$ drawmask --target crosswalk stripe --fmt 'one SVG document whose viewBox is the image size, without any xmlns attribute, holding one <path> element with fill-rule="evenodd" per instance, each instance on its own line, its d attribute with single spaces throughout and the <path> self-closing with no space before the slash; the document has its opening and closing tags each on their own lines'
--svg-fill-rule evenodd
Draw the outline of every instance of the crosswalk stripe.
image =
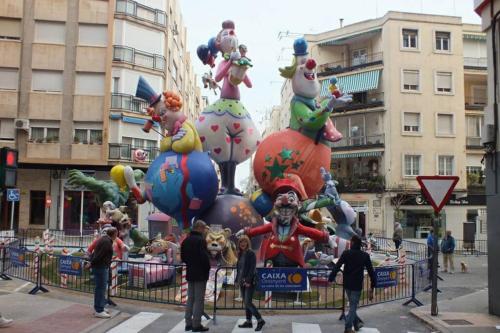
<svg viewBox="0 0 500 333">
<path fill-rule="evenodd" d="M 257 322 L 254 318 L 254 320 L 252 320 L 253 328 L 239 328 L 238 325 L 242 324 L 247 320 L 245 319 L 239 319 L 236 323 L 232 331 L 232 333 L 242 333 L 253 332 L 257 324 Z"/>
<path fill-rule="evenodd" d="M 136 333 L 138 332 L 156 320 L 163 315 L 162 313 L 144 312 L 140 312 L 138 313 L 122 323 L 106 332 L 109 333 Z"/>
<path fill-rule="evenodd" d="M 168 333 L 184 333 L 185 331 L 185 321 L 184 319 L 178 323 L 175 327 L 171 329 Z M 207 326 L 210 323 L 211 319 L 207 319 L 209 320 L 202 320 L 202 324 L 203 326 Z"/>
<path fill-rule="evenodd" d="M 378 329 L 374 328 L 368 328 L 364 327 L 362 328 L 357 332 L 364 333 L 380 333 L 380 331 Z"/>
<path fill-rule="evenodd" d="M 321 333 L 321 329 L 319 325 L 318 324 L 314 324 L 300 323 L 292 322 L 292 332 L 295 333 Z"/>
</svg>

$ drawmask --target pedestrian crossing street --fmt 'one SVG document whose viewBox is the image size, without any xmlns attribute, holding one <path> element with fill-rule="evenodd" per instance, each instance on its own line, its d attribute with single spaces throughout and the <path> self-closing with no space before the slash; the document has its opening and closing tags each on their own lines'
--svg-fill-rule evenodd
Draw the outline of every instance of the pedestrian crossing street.
<svg viewBox="0 0 500 333">
<path fill-rule="evenodd" d="M 147 312 L 140 312 L 106 332 L 109 333 L 140 333 L 140 332 L 163 316 L 163 313 Z M 319 324 L 291 322 L 292 333 L 322 333 L 322 331 Z M 231 333 L 245 333 L 254 332 L 257 321 L 253 320 L 253 328 L 240 328 L 237 326 L 241 324 L 246 320 L 243 318 L 235 318 L 235 322 Z M 167 333 L 184 333 L 185 324 L 183 319 L 172 328 Z M 211 328 L 209 332 L 217 332 L 217 326 L 214 326 L 211 320 L 204 320 L 202 324 Z M 358 332 L 363 333 L 381 333 L 377 328 L 363 328 Z M 265 325 L 262 332 L 266 332 L 266 328 Z M 272 332 L 272 329 L 268 328 L 267 332 Z"/>
</svg>

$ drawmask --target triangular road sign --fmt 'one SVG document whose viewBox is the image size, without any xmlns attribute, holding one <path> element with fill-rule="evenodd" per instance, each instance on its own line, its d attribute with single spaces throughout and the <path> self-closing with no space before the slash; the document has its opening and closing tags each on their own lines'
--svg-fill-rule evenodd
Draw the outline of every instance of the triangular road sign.
<svg viewBox="0 0 500 333">
<path fill-rule="evenodd" d="M 455 187 L 459 180 L 459 176 L 417 176 L 416 178 L 425 196 L 430 203 L 433 207 L 435 212 L 438 213 L 449 200 L 452 193 Z"/>
</svg>

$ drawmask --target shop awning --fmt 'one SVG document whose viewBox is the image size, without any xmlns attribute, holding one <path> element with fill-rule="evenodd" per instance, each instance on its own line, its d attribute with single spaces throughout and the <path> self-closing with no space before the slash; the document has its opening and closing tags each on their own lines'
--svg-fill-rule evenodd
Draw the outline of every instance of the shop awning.
<svg viewBox="0 0 500 333">
<path fill-rule="evenodd" d="M 463 39 L 474 40 L 486 40 L 486 35 L 478 34 L 463 34 Z"/>
<path fill-rule="evenodd" d="M 352 93 L 366 91 L 370 90 L 377 89 L 379 84 L 380 69 L 376 69 L 378 70 L 373 70 L 349 75 L 343 76 L 337 76 L 338 83 L 337 84 L 339 89 L 344 93 Z M 322 81 L 320 96 L 324 97 L 330 95 L 329 86 L 329 78 Z"/>
<path fill-rule="evenodd" d="M 354 33 L 350 35 L 344 35 L 325 40 L 317 44 L 320 46 L 324 46 L 341 45 L 346 43 L 349 39 L 361 37 L 367 37 L 371 35 L 376 34 L 382 31 L 382 28 L 379 27 L 361 32 Z"/>
<path fill-rule="evenodd" d="M 382 156 L 382 151 L 371 151 L 367 152 L 359 152 L 339 153 L 333 153 L 332 155 L 332 159 L 343 159 L 348 158 L 367 157 L 378 157 Z"/>
</svg>

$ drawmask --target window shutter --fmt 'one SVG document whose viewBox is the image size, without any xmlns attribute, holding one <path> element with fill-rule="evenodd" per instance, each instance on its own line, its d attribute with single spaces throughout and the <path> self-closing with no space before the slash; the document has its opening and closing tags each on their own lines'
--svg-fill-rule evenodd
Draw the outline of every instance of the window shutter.
<svg viewBox="0 0 500 333">
<path fill-rule="evenodd" d="M 411 85 L 419 85 L 419 76 L 418 71 L 404 71 L 404 84 Z"/>
<path fill-rule="evenodd" d="M 0 18 L 0 38 L 3 37 L 9 37 L 15 39 L 20 39 L 21 37 L 21 21 L 19 20 L 3 18 Z"/>
<path fill-rule="evenodd" d="M 452 86 L 452 77 L 451 73 L 447 72 L 438 72 L 437 75 L 437 88 L 440 88 L 447 89 L 451 90 Z"/>
<path fill-rule="evenodd" d="M 452 115 L 448 115 L 440 114 L 442 115 L 438 115 L 438 132 L 441 134 L 452 134 L 453 132 L 453 117 Z"/>
<path fill-rule="evenodd" d="M 19 76 L 18 69 L 2 68 L 0 68 L 0 89 L 18 90 L 18 80 Z"/>
<path fill-rule="evenodd" d="M 419 114 L 417 113 L 405 113 L 404 118 L 406 127 L 407 126 L 419 126 Z"/>
</svg>

